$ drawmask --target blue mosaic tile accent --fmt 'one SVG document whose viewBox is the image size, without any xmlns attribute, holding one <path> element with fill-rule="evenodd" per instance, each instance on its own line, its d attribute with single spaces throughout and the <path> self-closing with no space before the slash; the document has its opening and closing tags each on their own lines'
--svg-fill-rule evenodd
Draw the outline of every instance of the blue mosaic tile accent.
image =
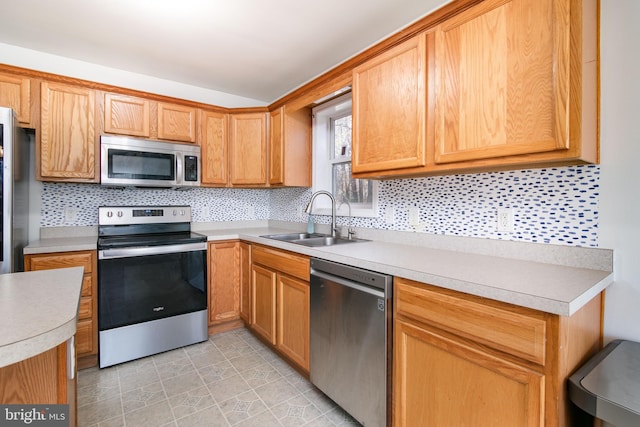
<svg viewBox="0 0 640 427">
<path fill-rule="evenodd" d="M 192 221 L 197 222 L 247 220 L 264 220 L 269 218 L 269 190 L 243 189 L 210 189 L 202 188 L 182 190 L 124 188 L 111 188 L 93 184 L 43 183 L 40 227 L 65 226 L 89 226 L 98 224 L 98 207 L 105 205 L 190 205 L 192 209 Z M 72 223 L 65 222 L 64 210 L 68 207 L 76 208 L 77 220 Z"/>
<path fill-rule="evenodd" d="M 592 165 L 538 169 L 380 181 L 377 218 L 353 218 L 352 225 L 359 227 L 530 242 L 593 247 L 598 246 L 598 208 L 600 167 Z M 193 207 L 193 222 L 269 219 L 306 222 L 307 218 L 301 211 L 310 198 L 311 190 L 307 188 L 261 189 L 193 189 L 185 191 L 131 189 L 114 189 L 91 184 L 43 183 L 41 226 L 97 225 L 97 206 L 106 205 L 187 204 Z M 514 232 L 505 233 L 496 231 L 498 207 L 512 208 L 514 213 Z M 413 205 L 420 210 L 420 227 L 409 226 L 408 212 Z M 79 214 L 74 224 L 65 223 L 64 207 L 75 207 Z M 394 224 L 385 223 L 385 212 L 393 206 L 395 214 Z M 315 222 L 329 224 L 329 216 L 314 215 Z M 338 218 L 338 225 L 347 225 L 347 218 Z"/>
<path fill-rule="evenodd" d="M 437 234 L 590 247 L 598 247 L 598 208 L 600 167 L 595 165 L 589 165 L 473 174 L 451 175 L 421 178 L 380 181 L 378 193 L 378 218 L 353 218 L 352 225 L 358 227 Z M 306 222 L 306 216 L 300 220 L 287 201 L 294 200 L 293 206 L 306 205 L 312 192 L 308 189 L 304 192 L 272 197 L 270 219 Z M 514 232 L 497 232 L 497 210 L 502 207 L 512 209 L 514 214 Z M 420 227 L 414 227 L 409 224 L 408 211 L 413 205 L 420 210 Z M 395 219 L 392 225 L 385 222 L 385 213 L 390 207 L 394 209 Z M 315 222 L 328 224 L 331 219 L 327 216 L 314 215 Z M 348 224 L 347 218 L 338 218 L 338 225 Z"/>
</svg>

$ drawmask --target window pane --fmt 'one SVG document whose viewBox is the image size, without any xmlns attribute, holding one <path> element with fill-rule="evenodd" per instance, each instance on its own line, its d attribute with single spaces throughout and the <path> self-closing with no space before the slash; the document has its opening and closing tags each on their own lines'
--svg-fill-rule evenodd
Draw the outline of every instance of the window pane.
<svg viewBox="0 0 640 427">
<path fill-rule="evenodd" d="M 352 114 L 341 118 L 332 120 L 332 124 L 334 140 L 334 159 L 346 158 L 351 159 L 351 147 L 352 125 Z"/>
<path fill-rule="evenodd" d="M 355 179 L 351 178 L 351 162 L 345 162 L 343 163 L 337 163 L 333 165 L 333 192 L 335 196 L 337 205 L 340 205 L 345 198 L 349 201 L 352 206 L 357 205 L 371 207 L 373 202 L 373 180 Z"/>
</svg>

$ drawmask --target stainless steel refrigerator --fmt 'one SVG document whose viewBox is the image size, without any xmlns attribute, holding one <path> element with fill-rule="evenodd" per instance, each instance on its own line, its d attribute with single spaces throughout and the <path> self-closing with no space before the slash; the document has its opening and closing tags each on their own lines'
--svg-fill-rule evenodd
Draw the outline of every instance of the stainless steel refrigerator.
<svg viewBox="0 0 640 427">
<path fill-rule="evenodd" d="M 24 269 L 23 248 L 27 245 L 29 235 L 28 231 L 29 217 L 28 207 L 29 201 L 29 144 L 25 130 L 19 127 L 15 112 L 9 108 L 0 107 L 0 190 L 0 204 L 2 208 L 0 212 L 0 234 L 1 238 L 0 247 L 0 274 L 23 271 Z"/>
</svg>

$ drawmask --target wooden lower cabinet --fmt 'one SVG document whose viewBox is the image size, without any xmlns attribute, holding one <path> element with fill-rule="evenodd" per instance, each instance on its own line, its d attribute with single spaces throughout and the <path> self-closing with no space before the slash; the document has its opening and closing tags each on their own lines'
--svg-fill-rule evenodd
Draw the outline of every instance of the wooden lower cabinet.
<svg viewBox="0 0 640 427">
<path fill-rule="evenodd" d="M 408 322 L 398 321 L 396 325 L 396 354 L 400 359 L 396 362 L 399 369 L 396 379 L 399 386 L 397 393 L 399 403 L 397 425 L 413 426 L 422 425 L 443 425 L 538 426 L 543 425 L 542 411 L 544 374 L 483 351 L 472 348 L 459 341 L 445 337 L 427 328 L 417 327 Z"/>
<path fill-rule="evenodd" d="M 72 350 L 73 341 L 71 339 L 49 350 L 19 362 L 0 368 L 0 404 L 4 405 L 9 404 L 25 405 L 40 404 L 69 404 L 69 416 L 68 425 L 73 427 L 77 425 L 76 406 L 77 373 L 74 365 L 69 364 L 69 358 L 74 357 Z M 68 371 L 72 365 L 73 372 Z"/>
<path fill-rule="evenodd" d="M 276 294 L 277 272 L 258 265 L 252 265 L 252 319 L 251 328 L 268 342 L 272 345 L 276 346 Z"/>
<path fill-rule="evenodd" d="M 597 296 L 571 317 L 559 316 L 446 290 L 396 277 L 394 302 L 393 405 L 393 426 L 445 426 L 462 425 L 485 426 L 561 426 L 576 425 L 565 390 L 566 378 L 601 347 L 601 297 Z"/>
<path fill-rule="evenodd" d="M 233 320 L 238 320 L 240 317 L 240 241 L 223 241 L 221 242 L 213 242 L 208 244 L 208 302 L 209 326 Z"/>
<path fill-rule="evenodd" d="M 309 283 L 295 278 L 283 275 L 278 275 L 276 292 L 277 298 L 276 347 L 300 366 L 307 370 L 309 369 L 309 334 L 310 288 Z"/>
<path fill-rule="evenodd" d="M 251 284 L 252 308 L 250 328 L 288 360 L 307 374 L 309 370 L 309 312 L 310 308 L 309 271 L 309 257 L 258 245 L 253 245 L 252 250 Z"/>
<path fill-rule="evenodd" d="M 243 242 L 242 241 L 239 246 L 240 250 L 240 316 L 247 326 L 251 324 L 251 244 Z"/>
<path fill-rule="evenodd" d="M 84 274 L 78 316 L 76 335 L 76 348 L 79 368 L 83 368 L 97 365 L 98 340 L 97 265 L 97 253 L 94 249 L 89 251 L 80 251 L 40 254 L 25 255 L 25 271 L 35 271 L 79 266 L 84 268 Z"/>
</svg>

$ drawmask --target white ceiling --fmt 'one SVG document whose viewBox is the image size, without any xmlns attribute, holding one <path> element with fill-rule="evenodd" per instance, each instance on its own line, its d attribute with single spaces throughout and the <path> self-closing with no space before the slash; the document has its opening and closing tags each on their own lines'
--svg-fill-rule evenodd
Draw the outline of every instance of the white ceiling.
<svg viewBox="0 0 640 427">
<path fill-rule="evenodd" d="M 0 13 L 0 42 L 7 44 L 118 69 L 245 97 L 270 103 L 441 6 L 447 0 L 324 0 L 312 2 L 300 0 L 14 0 L 3 3 Z"/>
</svg>

